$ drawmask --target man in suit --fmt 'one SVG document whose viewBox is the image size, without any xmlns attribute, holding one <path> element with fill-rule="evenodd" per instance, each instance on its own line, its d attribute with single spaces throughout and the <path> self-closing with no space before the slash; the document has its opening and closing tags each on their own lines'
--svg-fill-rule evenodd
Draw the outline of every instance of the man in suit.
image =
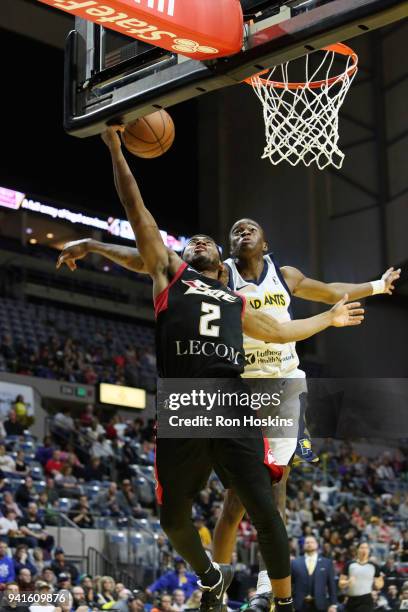
<svg viewBox="0 0 408 612">
<path fill-rule="evenodd" d="M 304 547 L 304 554 L 293 561 L 291 569 L 294 606 L 296 612 L 336 612 L 337 604 L 337 591 L 334 576 L 334 570 L 332 561 L 319 555 L 318 550 L 318 544 L 315 536 L 309 536 L 305 538 Z"/>
</svg>

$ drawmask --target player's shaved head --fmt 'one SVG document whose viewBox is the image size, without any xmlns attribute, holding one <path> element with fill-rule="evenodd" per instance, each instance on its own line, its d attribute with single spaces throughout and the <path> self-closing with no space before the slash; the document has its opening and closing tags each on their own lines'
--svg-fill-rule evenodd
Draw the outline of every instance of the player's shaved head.
<svg viewBox="0 0 408 612">
<path fill-rule="evenodd" d="M 221 260 L 219 248 L 217 244 L 213 238 L 204 234 L 197 234 L 190 238 L 182 254 L 183 260 L 200 272 L 202 271 L 217 270 L 221 264 Z"/>
<path fill-rule="evenodd" d="M 216 242 L 211 236 L 204 234 L 195 234 L 197 235 L 193 235 L 188 241 L 185 248 L 189 245 L 192 241 L 195 242 L 200 239 L 204 239 L 204 240 L 212 242 L 217 248 L 218 249 L 217 243 Z"/>
</svg>

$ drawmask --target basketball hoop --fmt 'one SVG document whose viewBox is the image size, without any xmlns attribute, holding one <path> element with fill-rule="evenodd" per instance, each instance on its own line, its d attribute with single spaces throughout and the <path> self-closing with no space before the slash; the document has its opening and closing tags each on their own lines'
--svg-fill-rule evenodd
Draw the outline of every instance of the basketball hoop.
<svg viewBox="0 0 408 612">
<path fill-rule="evenodd" d="M 352 49 L 342 43 L 338 43 L 322 48 L 323 58 L 319 58 L 317 67 L 311 68 L 310 54 L 306 54 L 306 82 L 293 82 L 289 80 L 289 67 L 294 62 L 289 62 L 261 72 L 244 81 L 252 86 L 262 105 L 265 124 L 266 145 L 261 159 L 269 158 L 272 164 L 276 165 L 285 160 L 295 167 L 301 160 L 307 167 L 315 162 L 320 170 L 330 165 L 340 170 L 345 156 L 338 146 L 339 134 L 338 129 L 339 111 L 357 72 L 358 56 Z M 334 74 L 334 64 L 337 59 L 345 60 L 346 66 L 340 74 Z M 282 78 L 276 80 L 277 75 Z"/>
</svg>

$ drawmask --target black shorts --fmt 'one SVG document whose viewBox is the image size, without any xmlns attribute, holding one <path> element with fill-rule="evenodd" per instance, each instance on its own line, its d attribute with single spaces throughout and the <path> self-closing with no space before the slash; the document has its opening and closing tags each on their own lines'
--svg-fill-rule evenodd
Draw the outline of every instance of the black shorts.
<svg viewBox="0 0 408 612">
<path fill-rule="evenodd" d="M 158 503 L 161 504 L 164 496 L 168 494 L 186 497 L 192 499 L 205 487 L 213 469 L 217 474 L 225 488 L 235 488 L 234 484 L 243 477 L 243 471 L 245 471 L 245 479 L 251 480 L 255 483 L 264 480 L 267 473 L 267 481 L 278 482 L 282 476 L 283 471 L 276 463 L 270 450 L 267 441 L 260 437 L 258 438 L 234 438 L 194 439 L 158 438 L 156 445 L 156 490 Z"/>
<path fill-rule="evenodd" d="M 373 612 L 374 608 L 373 600 L 371 594 L 365 594 L 367 595 L 355 596 L 349 596 L 345 606 L 345 610 L 349 612 Z"/>
</svg>

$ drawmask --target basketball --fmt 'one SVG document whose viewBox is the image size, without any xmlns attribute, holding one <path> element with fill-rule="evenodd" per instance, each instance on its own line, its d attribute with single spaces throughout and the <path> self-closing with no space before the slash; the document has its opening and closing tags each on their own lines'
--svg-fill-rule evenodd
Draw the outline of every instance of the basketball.
<svg viewBox="0 0 408 612">
<path fill-rule="evenodd" d="M 174 141 L 175 135 L 175 129 L 173 121 L 171 117 L 164 109 L 158 111 L 141 118 L 127 125 L 122 136 L 124 144 L 128 151 L 139 157 L 146 158 L 155 158 L 161 156 L 170 148 Z"/>
</svg>

